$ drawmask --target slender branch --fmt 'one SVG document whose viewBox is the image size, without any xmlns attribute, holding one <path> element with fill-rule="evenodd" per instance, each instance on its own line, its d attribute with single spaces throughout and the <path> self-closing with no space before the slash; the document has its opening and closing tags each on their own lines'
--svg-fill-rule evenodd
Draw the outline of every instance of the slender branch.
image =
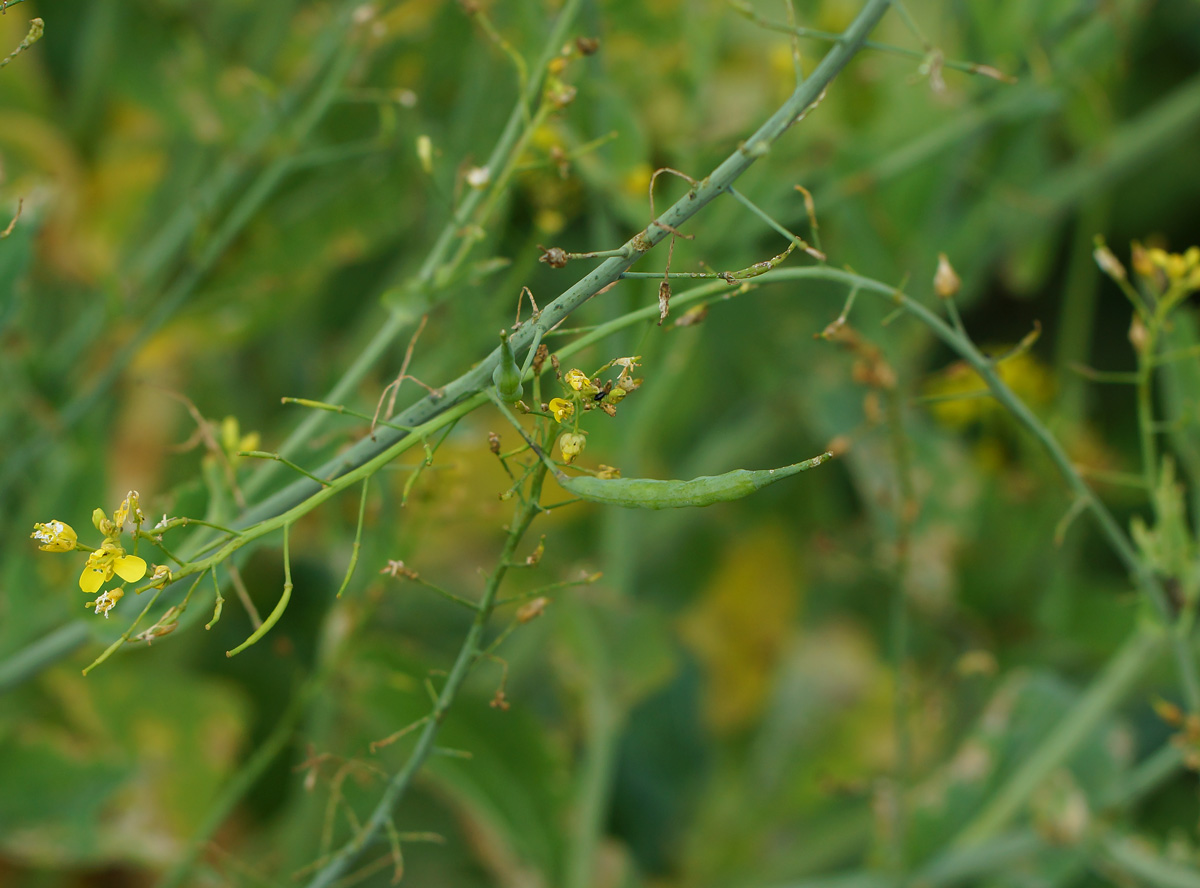
<svg viewBox="0 0 1200 888">
<path fill-rule="evenodd" d="M 857 51 L 868 34 L 889 8 L 889 0 L 868 0 L 857 17 L 816 68 L 768 120 L 715 169 L 646 228 L 628 241 L 617 255 L 604 261 L 545 307 L 536 323 L 523 325 L 510 339 L 515 351 L 527 349 L 534 340 L 617 280 L 646 252 L 701 211 L 759 159 L 816 102 Z M 356 482 L 408 447 L 407 432 L 389 428 L 379 430 L 375 440 L 367 438 L 313 472 L 331 483 L 327 489 L 308 479 L 297 480 L 244 512 L 234 526 L 245 533 L 196 566 L 203 570 L 261 536 L 301 516 L 343 488 L 346 479 Z M 491 384 L 492 373 L 500 358 L 499 346 L 470 371 L 401 412 L 393 421 L 398 426 L 440 428 L 450 413 L 460 417 L 487 399 L 478 394 Z M 395 334 L 408 322 L 401 312 L 395 312 L 325 400 L 333 404 L 342 400 Z M 444 232 L 418 277 L 431 276 L 454 237 L 452 232 Z M 284 455 L 312 430 L 313 414 L 277 451 Z M 513 145 L 521 124 L 519 116 L 512 119 L 496 150 Z M 243 487 L 248 494 L 260 490 L 270 476 L 259 473 Z M 559 23 L 578 7 L 579 0 L 568 0 Z"/>
<path fill-rule="evenodd" d="M 447 712 L 455 700 L 472 667 L 481 656 L 485 629 L 495 605 L 500 587 L 522 539 L 535 517 L 541 510 L 539 504 L 546 468 L 539 463 L 531 478 L 528 497 L 521 502 L 495 569 L 489 578 L 475 617 L 436 701 L 430 718 L 421 731 L 414 748 L 405 764 L 391 779 L 369 818 L 355 837 L 340 848 L 308 884 L 308 888 L 324 888 L 338 879 L 389 822 L 396 805 L 406 792 L 414 776 L 434 749 L 434 742 Z"/>
</svg>

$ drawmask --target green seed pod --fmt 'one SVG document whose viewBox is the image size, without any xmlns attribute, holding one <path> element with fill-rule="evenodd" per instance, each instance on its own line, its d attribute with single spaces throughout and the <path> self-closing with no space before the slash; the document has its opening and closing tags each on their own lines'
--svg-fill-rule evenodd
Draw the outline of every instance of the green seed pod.
<svg viewBox="0 0 1200 888">
<path fill-rule="evenodd" d="M 501 331 L 501 354 L 499 363 L 493 372 L 493 382 L 500 398 L 505 402 L 511 404 L 519 400 L 523 393 L 522 376 L 521 371 L 516 362 L 507 331 Z"/>
</svg>

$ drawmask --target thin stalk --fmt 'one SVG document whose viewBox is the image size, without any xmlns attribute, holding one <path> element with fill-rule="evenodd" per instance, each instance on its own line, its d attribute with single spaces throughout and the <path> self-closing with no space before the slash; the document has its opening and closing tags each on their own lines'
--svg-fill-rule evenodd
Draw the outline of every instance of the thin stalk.
<svg viewBox="0 0 1200 888">
<path fill-rule="evenodd" d="M 1065 712 L 1051 732 L 1019 766 L 987 804 L 961 831 L 952 842 L 952 848 L 971 846 L 991 838 L 1015 816 L 1051 772 L 1062 765 L 1087 737 L 1092 736 L 1100 721 L 1117 706 L 1132 686 L 1156 660 L 1162 644 L 1162 629 L 1147 624 L 1139 627 L 1106 666 L 1098 678 L 1069 710 Z"/>
<path fill-rule="evenodd" d="M 604 261 L 545 307 L 537 323 L 525 325 L 511 337 L 513 350 L 526 350 L 536 336 L 545 333 L 602 290 L 619 280 L 638 258 L 700 212 L 757 161 L 820 97 L 857 51 L 868 34 L 888 10 L 890 0 L 868 0 L 839 43 L 830 50 L 802 85 L 746 140 L 705 179 L 678 200 L 655 221 L 628 241 L 618 255 Z M 499 346 L 472 369 L 392 418 L 397 426 L 419 427 L 445 414 L 464 415 L 487 398 L 479 394 L 491 384 L 491 376 L 500 359 Z M 219 552 L 231 552 L 265 533 L 303 514 L 342 488 L 338 482 L 323 490 L 314 482 L 304 478 L 291 484 L 245 511 L 235 525 L 246 530 L 246 536 L 225 545 Z M 362 478 L 361 469 L 380 466 L 379 460 L 403 452 L 395 447 L 409 433 L 381 428 L 374 440 L 366 438 L 313 473 L 326 479 Z M 370 353 L 380 354 L 407 320 L 394 313 L 324 401 L 335 403 L 343 401 L 370 365 Z M 821 268 L 787 270 L 780 279 L 788 279 L 787 272 L 822 272 L 832 280 L 862 280 L 879 289 L 885 286 L 845 272 Z M 248 496 L 260 491 L 270 477 L 262 472 L 278 465 L 271 461 L 243 487 Z M 278 450 L 282 454 L 300 443 L 315 426 L 303 423 Z M 577 8 L 580 0 L 569 0 L 560 21 Z M 519 116 L 512 125 L 511 145 L 520 125 Z M 60 655 L 68 654 L 71 648 L 61 648 Z M 941 320 L 926 312 L 936 324 Z"/>
<path fill-rule="evenodd" d="M 316 687 L 316 681 L 311 681 L 295 693 L 269 735 L 226 784 L 210 807 L 206 816 L 187 847 L 158 884 L 157 888 L 176 888 L 184 882 L 215 832 L 228 818 L 235 807 L 285 748 L 290 741 Z"/>
<path fill-rule="evenodd" d="M 454 702 L 471 669 L 479 659 L 484 649 L 483 641 L 486 627 L 495 605 L 500 587 L 522 539 L 535 517 L 541 510 L 539 504 L 546 468 L 539 464 L 532 474 L 528 495 L 519 505 L 497 565 L 489 578 L 475 617 L 437 699 L 430 719 L 419 734 L 416 744 L 406 763 L 391 779 L 371 815 L 357 835 L 338 850 L 308 884 L 308 888 L 324 888 L 337 880 L 375 838 L 389 820 L 396 805 L 405 794 L 415 775 L 432 752 L 435 740 L 446 714 Z"/>
<path fill-rule="evenodd" d="M 488 170 L 509 168 L 519 155 L 516 147 L 523 133 L 527 139 L 530 108 L 539 95 L 549 63 L 559 51 L 582 5 L 582 0 L 567 0 L 554 23 L 535 69 L 539 74 L 528 79 L 486 163 Z M 329 403 L 341 403 L 350 395 L 395 339 L 422 315 L 421 311 L 393 310 L 378 331 L 322 400 Z M 485 197 L 486 190 L 471 189 L 439 234 L 417 273 L 406 285 L 418 293 L 427 289 L 439 273 L 450 274 L 456 265 L 446 265 L 446 257 Z M 279 447 L 279 454 L 289 455 L 310 438 L 326 422 L 325 417 L 315 414 L 304 419 Z M 247 496 L 252 496 L 262 490 L 275 474 L 277 466 L 266 464 L 244 484 Z M 461 251 L 455 258 L 455 263 L 462 261 L 466 254 Z"/>
<path fill-rule="evenodd" d="M 190 297 L 249 222 L 291 171 L 293 156 L 284 154 L 270 162 L 244 192 L 197 257 L 153 303 L 136 332 L 116 349 L 103 368 L 93 375 L 89 385 L 65 404 L 58 414 L 53 430 L 44 432 L 9 456 L 0 475 L 0 489 L 4 488 L 25 469 L 31 459 L 43 452 L 51 439 L 83 418 L 97 400 L 108 390 L 141 347 L 176 311 Z M 300 146 L 334 100 L 357 55 L 355 41 L 345 41 L 330 65 L 308 106 L 301 111 L 291 135 L 293 144 Z"/>
</svg>

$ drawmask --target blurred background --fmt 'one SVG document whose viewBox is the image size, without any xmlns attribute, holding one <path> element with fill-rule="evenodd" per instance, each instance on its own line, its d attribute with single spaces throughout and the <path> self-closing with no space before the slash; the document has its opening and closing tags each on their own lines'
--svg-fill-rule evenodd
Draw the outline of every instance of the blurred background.
<svg viewBox="0 0 1200 888">
<path fill-rule="evenodd" d="M 502 544 L 509 482 L 486 443 L 505 423 L 490 407 L 460 421 L 403 502 L 415 452 L 381 474 L 368 500 L 356 578 L 335 601 L 354 544 L 358 496 L 335 498 L 292 528 L 293 602 L 272 635 L 234 660 L 223 655 L 252 631 L 246 610 L 229 588 L 222 622 L 124 648 L 84 679 L 79 672 L 128 625 L 142 603 L 126 599 L 107 621 L 84 610 L 79 557 L 36 552 L 33 522 L 63 519 L 93 545 L 90 515 L 138 489 L 147 516 L 202 516 L 229 493 L 213 450 L 276 449 L 309 413 L 280 397 L 323 398 L 392 318 L 399 330 L 338 402 L 368 415 L 400 368 L 418 316 L 429 314 L 408 371 L 431 387 L 449 382 L 491 352 L 525 285 L 544 306 L 590 267 L 539 264 L 540 244 L 576 251 L 614 249 L 650 220 L 646 187 L 659 166 L 704 177 L 792 92 L 791 42 L 724 2 L 582 2 L 555 70 L 563 105 L 527 132 L 518 165 L 455 274 L 412 297 L 438 236 L 470 192 L 466 171 L 485 165 L 518 96 L 517 54 L 533 75 L 561 3 L 538 0 L 472 6 L 438 0 L 360 3 L 221 0 L 29 0 L 0 16 L 0 55 L 17 48 L 38 15 L 46 34 L 0 72 L 0 229 L 19 213 L 0 251 L 0 880 L 10 886 L 282 885 L 353 834 L 410 747 L 368 748 L 427 712 L 426 677 L 451 664 L 470 618 L 420 585 L 381 572 L 394 559 L 462 597 L 477 598 Z M 849 322 L 898 378 L 898 415 L 853 370 L 862 356 L 813 338 L 843 310 L 844 287 L 799 281 L 768 284 L 713 306 L 699 325 L 634 325 L 573 361 L 589 371 L 619 356 L 641 354 L 644 383 L 613 419 L 592 423 L 584 463 L 618 465 L 626 476 L 677 478 L 796 462 L 838 438 L 850 448 L 837 462 L 734 503 L 659 514 L 577 505 L 540 518 L 524 549 L 546 544 L 538 567 L 515 572 L 508 594 L 601 572 L 598 582 L 555 592 L 548 607 L 478 668 L 443 727 L 442 746 L 397 811 L 406 884 L 468 886 L 781 886 L 839 873 L 863 887 L 922 871 L 930 884 L 1200 884 L 1195 773 L 1174 765 L 1148 777 L 1136 765 L 1172 742 L 1163 704 L 1182 700 L 1169 663 L 1150 662 L 1105 703 L 1103 717 L 969 870 L 953 870 L 946 848 L 1118 656 L 1143 611 L 1124 570 L 1085 518 L 1055 539 L 1071 497 L 1041 449 L 991 400 L 928 401 L 981 387 L 925 327 L 860 293 Z M 1129 304 L 1091 259 L 1096 234 L 1127 262 L 1131 240 L 1180 252 L 1200 240 L 1200 7 L 1189 0 L 909 1 L 910 16 L 945 59 L 988 64 L 1016 83 L 937 66 L 895 10 L 872 35 L 915 56 L 862 51 L 815 109 L 737 183 L 740 191 L 789 228 L 815 239 L 797 184 L 812 193 L 827 261 L 898 286 L 930 306 L 939 252 L 957 269 L 964 324 L 981 347 L 1003 351 L 1041 325 L 1041 336 L 1005 377 L 1092 476 L 1122 525 L 1148 510 L 1145 490 L 1111 482 L 1139 469 L 1138 432 L 1130 389 L 1098 386 L 1071 366 L 1130 371 Z M 740 269 L 781 252 L 783 238 L 725 196 L 686 226 L 672 269 Z M 247 598 L 264 614 L 277 601 L 284 577 L 277 535 L 238 562 Z M 1185 482 L 1192 483 L 1199 390 L 1177 385 L 1160 396 Z M 657 281 L 627 281 L 587 303 L 568 323 L 594 325 L 655 302 Z M 293 456 L 311 468 L 364 434 L 362 421 L 326 417 Z M 796 0 L 797 24 L 839 33 L 861 9 L 856 0 Z M 235 466 L 251 505 L 293 478 L 245 459 Z M 387 885 L 398 872 L 386 842 L 365 853 L 356 884 Z M 688 187 L 668 174 L 654 188 L 660 209 Z M 828 44 L 802 40 L 802 65 L 811 71 Z M 754 13 L 784 24 L 786 6 L 761 2 Z M 667 252 L 659 247 L 637 269 L 661 272 Z M 509 709 L 489 707 L 505 671 Z M 424 394 L 406 381 L 399 405 Z"/>
</svg>

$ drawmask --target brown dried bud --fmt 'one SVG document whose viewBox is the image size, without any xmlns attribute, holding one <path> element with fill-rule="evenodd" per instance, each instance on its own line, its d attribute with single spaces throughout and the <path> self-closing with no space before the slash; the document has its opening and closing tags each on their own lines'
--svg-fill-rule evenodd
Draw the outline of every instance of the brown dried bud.
<svg viewBox="0 0 1200 888">
<path fill-rule="evenodd" d="M 674 323 L 674 327 L 687 327 L 699 324 L 705 320 L 709 312 L 709 307 L 706 303 L 698 306 L 694 306 L 686 311 Z"/>
<path fill-rule="evenodd" d="M 540 616 L 544 613 L 546 607 L 550 602 L 549 598 L 543 596 L 534 599 L 517 610 L 516 615 L 516 620 L 520 623 L 525 624 Z"/>
<path fill-rule="evenodd" d="M 546 264 L 553 268 L 559 269 L 565 267 L 568 263 L 568 256 L 565 250 L 558 247 L 553 247 L 547 248 L 539 244 L 538 247 L 543 251 L 538 261 Z"/>
<path fill-rule="evenodd" d="M 560 362 L 557 355 L 551 355 L 550 358 L 552 366 L 555 372 L 556 378 L 561 379 L 562 375 L 560 367 Z"/>
<path fill-rule="evenodd" d="M 545 551 L 545 535 L 543 535 L 539 541 L 538 545 L 532 553 L 525 558 L 525 566 L 536 566 L 540 561 Z"/>
<path fill-rule="evenodd" d="M 532 368 L 535 375 L 540 375 L 543 366 L 549 354 L 548 346 L 545 344 L 540 344 L 535 354 L 532 364 Z"/>
<path fill-rule="evenodd" d="M 594 37 L 578 37 L 575 42 L 576 47 L 582 56 L 589 56 L 594 54 L 598 51 L 600 44 L 599 39 Z"/>
<path fill-rule="evenodd" d="M 842 435 L 837 436 L 828 443 L 825 449 L 836 457 L 839 457 L 848 452 L 851 446 L 851 440 L 848 436 Z"/>
<path fill-rule="evenodd" d="M 1140 354 L 1144 353 L 1148 344 L 1148 332 L 1146 327 L 1138 314 L 1134 314 L 1129 331 L 1129 339 L 1135 351 Z"/>
<path fill-rule="evenodd" d="M 658 295 L 658 299 L 660 318 L 658 325 L 661 326 L 669 314 L 669 301 L 672 295 L 670 285 L 668 280 L 664 279 L 660 284 Z"/>
<path fill-rule="evenodd" d="M 951 298 L 959 292 L 961 281 L 944 253 L 939 253 L 937 269 L 934 278 L 934 291 L 940 298 L 947 299 Z"/>
<path fill-rule="evenodd" d="M 488 431 L 488 442 L 489 450 L 494 454 L 498 456 L 500 452 L 500 437 L 498 434 Z"/>
</svg>

